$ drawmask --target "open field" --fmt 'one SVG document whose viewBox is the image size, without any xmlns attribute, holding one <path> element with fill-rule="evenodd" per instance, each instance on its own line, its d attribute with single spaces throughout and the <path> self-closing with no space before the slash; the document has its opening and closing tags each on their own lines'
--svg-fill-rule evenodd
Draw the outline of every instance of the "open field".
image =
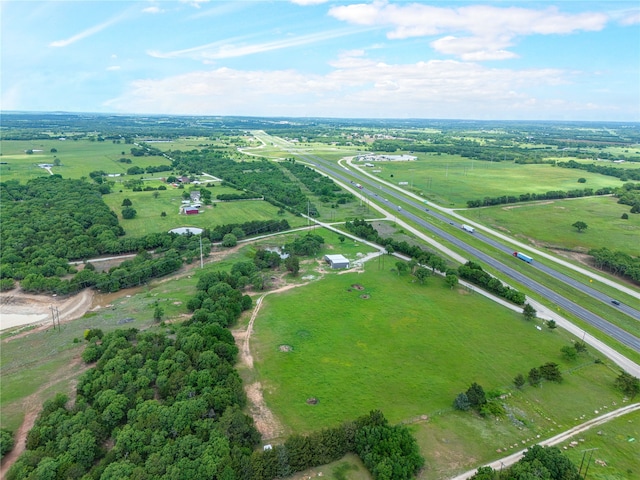
<svg viewBox="0 0 640 480">
<path fill-rule="evenodd" d="M 487 226 L 504 232 L 537 246 L 543 245 L 553 248 L 557 247 L 585 253 L 591 249 L 605 246 L 610 249 L 623 251 L 634 256 L 640 255 L 640 215 L 629 214 L 629 205 L 618 204 L 615 197 L 596 197 L 565 200 L 559 200 L 472 209 L 457 212 Z M 589 227 L 580 234 L 571 225 L 577 221 L 584 221 Z M 621 219 L 623 212 L 630 217 L 626 220 Z"/>
<path fill-rule="evenodd" d="M 266 399 L 279 417 L 294 431 L 307 431 L 336 423 L 374 408 L 381 408 L 393 423 L 449 409 L 454 396 L 476 380 L 488 389 L 509 389 L 514 376 L 548 361 L 556 361 L 565 368 L 559 349 L 570 341 L 563 332 L 538 331 L 517 314 L 506 310 L 481 297 L 462 290 L 450 291 L 439 278 L 429 278 L 426 285 L 413 284 L 409 276 L 398 276 L 388 271 L 391 265 L 379 271 L 377 265 L 367 265 L 366 273 L 329 276 L 319 283 L 268 299 L 255 326 L 256 339 L 254 345 L 258 372 L 266 387 Z M 618 396 L 603 384 L 601 401 Z M 308 397 L 317 397 L 320 403 L 312 406 L 305 404 Z M 289 352 L 280 351 L 283 344 L 291 347 Z M 363 290 L 354 289 L 353 284 L 362 284 Z M 367 310 L 360 308 L 365 301 Z M 563 388 L 553 385 L 544 388 Z M 512 347 L 518 345 L 516 355 Z"/>
<path fill-rule="evenodd" d="M 134 166 L 144 168 L 148 166 L 170 165 L 170 161 L 163 157 L 154 156 L 148 157 L 133 157 L 129 150 L 136 145 L 121 143 L 114 143 L 110 141 L 98 142 L 85 139 L 59 141 L 61 140 L 46 140 L 20 141 L 11 140 L 3 141 L 1 159 L 8 165 L 0 165 L 0 170 L 3 180 L 16 179 L 24 182 L 31 178 L 49 174 L 44 170 L 36 166 L 40 163 L 53 163 L 56 157 L 60 160 L 61 165 L 52 169 L 53 173 L 57 173 L 66 178 L 73 178 L 88 177 L 91 171 L 102 170 L 110 174 L 125 174 L 128 169 Z M 132 163 L 128 164 L 118 161 L 122 157 L 131 159 Z M 34 154 L 26 154 L 25 150 L 33 150 Z M 51 153 L 52 148 L 58 151 Z M 138 178 L 141 176 L 134 176 L 129 178 Z M 161 176 L 160 173 L 153 176 Z"/>
<path fill-rule="evenodd" d="M 543 164 L 531 165 L 519 165 L 512 162 L 492 162 L 472 160 L 455 155 L 433 155 L 419 154 L 418 160 L 409 162 L 376 162 L 374 170 L 381 169 L 381 173 L 377 174 L 381 179 L 394 182 L 408 181 L 414 190 L 423 192 L 427 199 L 443 206 L 466 207 L 466 201 L 506 195 L 516 195 L 531 193 L 541 193 L 553 190 L 572 190 L 582 188 L 591 188 L 596 189 L 607 186 L 622 186 L 619 179 L 571 169 L 565 169 Z M 587 178 L 586 184 L 576 183 L 579 177 Z"/>
</svg>

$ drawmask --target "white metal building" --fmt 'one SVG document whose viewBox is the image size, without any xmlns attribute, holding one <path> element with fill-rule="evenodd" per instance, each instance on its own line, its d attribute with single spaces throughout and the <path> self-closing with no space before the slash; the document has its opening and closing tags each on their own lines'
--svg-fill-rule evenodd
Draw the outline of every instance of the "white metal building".
<svg viewBox="0 0 640 480">
<path fill-rule="evenodd" d="M 348 259 L 342 255 L 338 254 L 339 255 L 325 255 L 324 260 L 330 265 L 332 269 L 338 269 L 349 268 L 350 264 Z"/>
</svg>

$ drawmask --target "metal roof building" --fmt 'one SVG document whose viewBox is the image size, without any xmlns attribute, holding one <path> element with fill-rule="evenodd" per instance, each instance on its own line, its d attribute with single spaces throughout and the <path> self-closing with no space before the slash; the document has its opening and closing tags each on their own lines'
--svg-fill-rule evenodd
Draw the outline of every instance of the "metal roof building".
<svg viewBox="0 0 640 480">
<path fill-rule="evenodd" d="M 348 259 L 342 255 L 338 254 L 339 255 L 325 255 L 324 260 L 330 265 L 332 269 L 336 269 L 349 268 L 350 264 Z"/>
</svg>

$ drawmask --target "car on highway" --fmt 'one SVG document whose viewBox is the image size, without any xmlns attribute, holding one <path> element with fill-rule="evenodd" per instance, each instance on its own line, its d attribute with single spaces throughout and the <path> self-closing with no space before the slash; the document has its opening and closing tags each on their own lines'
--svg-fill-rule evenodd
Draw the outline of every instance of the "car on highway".
<svg viewBox="0 0 640 480">
<path fill-rule="evenodd" d="M 611 303 L 617 306 L 621 305 L 619 304 L 621 303 L 617 300 L 611 300 Z"/>
</svg>

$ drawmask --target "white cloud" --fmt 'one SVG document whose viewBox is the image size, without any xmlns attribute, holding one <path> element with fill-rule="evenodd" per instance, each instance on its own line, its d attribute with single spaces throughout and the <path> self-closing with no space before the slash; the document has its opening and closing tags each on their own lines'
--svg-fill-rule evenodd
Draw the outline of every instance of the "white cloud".
<svg viewBox="0 0 640 480">
<path fill-rule="evenodd" d="M 515 54 L 505 51 L 504 47 L 513 45 L 515 38 L 527 35 L 571 34 L 580 31 L 597 31 L 603 29 L 609 20 L 608 16 L 602 13 L 592 12 L 573 14 L 560 13 L 555 6 L 539 10 L 514 7 L 501 7 L 474 5 L 455 8 L 436 7 L 417 3 L 396 5 L 383 1 L 376 1 L 371 4 L 356 4 L 334 7 L 329 10 L 329 15 L 351 24 L 386 27 L 390 29 L 387 35 L 388 39 L 400 39 L 447 34 L 448 35 L 431 43 L 432 47 L 442 53 L 454 55 L 464 59 L 478 58 L 497 59 L 513 58 Z M 455 43 L 450 40 L 456 38 Z"/>
<path fill-rule="evenodd" d="M 113 65 L 115 66 L 110 66 L 105 70 L 110 71 L 117 71 L 121 69 L 121 66 L 119 66 Z"/>
<path fill-rule="evenodd" d="M 386 64 L 364 57 L 359 50 L 345 53 L 332 64 L 333 70 L 325 75 L 303 74 L 293 70 L 263 71 L 247 71 L 225 68 L 199 71 L 158 80 L 146 79 L 133 82 L 125 94 L 108 102 L 108 108 L 126 112 L 153 113 L 287 116 L 377 117 L 468 118 L 478 111 L 477 118 L 528 118 L 535 111 L 540 119 L 545 117 L 540 112 L 546 101 L 529 92 L 546 85 L 548 90 L 569 83 L 571 73 L 553 69 L 532 69 L 526 70 L 490 69 L 477 64 L 448 60 L 435 60 L 410 64 Z"/>
<path fill-rule="evenodd" d="M 151 6 L 143 9 L 142 12 L 146 13 L 155 14 L 161 13 L 165 12 L 157 6 Z"/>
<path fill-rule="evenodd" d="M 629 26 L 633 25 L 640 24 L 640 10 L 631 10 L 633 11 L 628 11 L 623 15 L 619 18 L 619 23 L 624 26 Z"/>
<path fill-rule="evenodd" d="M 123 20 L 128 17 L 128 12 L 124 12 L 97 25 L 91 27 L 81 32 L 66 39 L 54 41 L 49 44 L 50 47 L 66 47 L 78 41 L 91 36 Z"/>
<path fill-rule="evenodd" d="M 189 58 L 202 61 L 208 61 L 239 57 L 260 53 L 305 45 L 319 42 L 352 34 L 352 30 L 342 30 L 327 31 L 300 36 L 289 37 L 284 39 L 267 42 L 250 44 L 243 43 L 246 38 L 233 38 L 207 44 L 186 49 L 169 52 L 149 51 L 147 52 L 151 57 L 168 59 L 173 58 Z"/>
<path fill-rule="evenodd" d="M 202 3 L 203 4 L 207 3 L 210 1 L 208 0 L 180 0 L 180 3 L 183 3 L 191 6 L 195 8 L 200 8 Z"/>
</svg>

